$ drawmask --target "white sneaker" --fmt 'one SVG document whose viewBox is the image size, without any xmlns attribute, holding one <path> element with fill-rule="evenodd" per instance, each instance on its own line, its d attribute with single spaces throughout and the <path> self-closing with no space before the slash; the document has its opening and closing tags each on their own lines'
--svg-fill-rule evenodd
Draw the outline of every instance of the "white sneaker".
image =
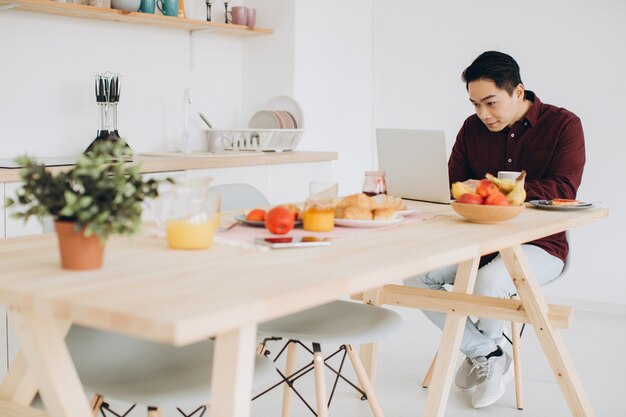
<svg viewBox="0 0 626 417">
<path fill-rule="evenodd" d="M 477 375 L 476 368 L 472 359 L 466 357 L 458 368 L 455 379 L 455 383 L 457 387 L 463 390 L 468 390 L 474 388 L 477 384 Z"/>
<path fill-rule="evenodd" d="M 506 390 L 506 384 L 512 379 L 514 370 L 513 369 L 511 356 L 504 352 L 502 356 L 488 358 L 484 357 L 478 357 L 473 360 L 477 378 L 477 386 L 472 398 L 472 406 L 475 408 L 481 408 L 486 407 L 496 402 L 503 396 Z"/>
</svg>

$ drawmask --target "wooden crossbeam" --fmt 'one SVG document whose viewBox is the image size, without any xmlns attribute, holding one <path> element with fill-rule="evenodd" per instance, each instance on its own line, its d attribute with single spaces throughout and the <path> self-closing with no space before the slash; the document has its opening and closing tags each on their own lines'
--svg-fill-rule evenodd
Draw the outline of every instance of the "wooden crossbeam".
<svg viewBox="0 0 626 417">
<path fill-rule="evenodd" d="M 520 300 L 507 299 L 467 294 L 456 293 L 445 291 L 436 291 L 399 285 L 387 285 L 381 288 L 380 303 L 382 304 L 436 311 L 449 314 L 468 315 L 524 323 L 530 323 L 530 319 Z M 573 312 L 572 307 L 550 304 L 548 316 L 555 327 L 564 328 L 570 328 Z M 363 293 L 352 295 L 353 300 L 363 300 Z"/>
</svg>

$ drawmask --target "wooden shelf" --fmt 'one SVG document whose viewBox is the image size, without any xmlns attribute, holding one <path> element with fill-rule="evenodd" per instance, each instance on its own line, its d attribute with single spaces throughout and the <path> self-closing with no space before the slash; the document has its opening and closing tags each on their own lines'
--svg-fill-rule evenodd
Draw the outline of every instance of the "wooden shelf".
<svg viewBox="0 0 626 417">
<path fill-rule="evenodd" d="M 101 8 L 90 6 L 66 3 L 61 3 L 49 0 L 0 0 L 0 8 L 58 15 L 88 19 L 138 24 L 182 30 L 193 32 L 198 31 L 208 31 L 237 36 L 249 36 L 271 34 L 274 30 L 261 28 L 249 28 L 245 26 L 215 22 L 211 22 L 174 17 L 157 14 L 148 14 Z"/>
</svg>

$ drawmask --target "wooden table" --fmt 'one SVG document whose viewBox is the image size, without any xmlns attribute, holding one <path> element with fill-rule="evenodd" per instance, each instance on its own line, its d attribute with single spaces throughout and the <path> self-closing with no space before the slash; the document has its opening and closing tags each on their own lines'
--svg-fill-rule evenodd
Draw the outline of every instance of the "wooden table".
<svg viewBox="0 0 626 417">
<path fill-rule="evenodd" d="M 471 293 L 479 256 L 501 250 L 507 260 L 523 301 L 535 327 L 540 328 L 539 337 L 575 415 L 594 415 L 561 341 L 548 318 L 546 305 L 520 248 L 521 243 L 606 217 L 609 210 L 602 208 L 580 211 L 556 212 L 527 209 L 518 217 L 502 225 L 477 225 L 462 220 L 446 206 L 423 204 L 424 208 L 441 213 L 437 218 L 400 227 L 339 239 L 332 246 L 300 250 L 257 252 L 231 247 L 215 247 L 207 251 L 173 251 L 166 249 L 165 241 L 152 238 L 135 238 L 130 244 L 126 238 L 112 238 L 107 246 L 104 269 L 91 272 L 68 272 L 60 269 L 54 234 L 0 241 L 0 303 L 6 304 L 23 347 L 0 388 L 0 415 L 71 417 L 90 417 L 90 410 L 63 339 L 71 322 L 179 346 L 216 336 L 213 378 L 214 384 L 212 416 L 248 417 L 254 344 L 257 323 L 321 304 L 339 296 L 360 292 L 454 263 L 461 263 L 454 291 Z M 453 360 L 438 360 L 426 407 L 426 416 L 443 416 L 451 382 Z M 465 315 L 449 315 L 438 355 L 451 359 L 458 349 Z M 27 406 L 38 388 L 44 401 L 47 415 Z"/>
</svg>

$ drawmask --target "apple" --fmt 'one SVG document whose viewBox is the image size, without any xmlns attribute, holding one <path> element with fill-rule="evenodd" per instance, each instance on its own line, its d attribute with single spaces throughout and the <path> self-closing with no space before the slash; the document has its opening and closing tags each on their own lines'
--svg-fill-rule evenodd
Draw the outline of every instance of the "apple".
<svg viewBox="0 0 626 417">
<path fill-rule="evenodd" d="M 301 211 L 299 207 L 295 205 L 291 204 L 283 204 L 285 205 L 281 205 L 286 208 L 292 212 L 294 216 L 294 220 L 298 221 L 297 220 L 301 217 Z"/>
<path fill-rule="evenodd" d="M 283 206 L 277 206 L 268 211 L 265 218 L 265 226 L 271 233 L 280 235 L 285 234 L 292 230 L 294 226 L 294 214 L 287 208 Z"/>
<path fill-rule="evenodd" d="M 488 205 L 505 206 L 509 206 L 510 204 L 508 200 L 504 194 L 498 191 L 498 192 L 492 194 L 488 196 L 485 200 L 484 204 Z"/>
<path fill-rule="evenodd" d="M 483 197 L 477 194 L 469 193 L 465 193 L 460 196 L 460 197 L 458 201 L 459 203 L 470 204 L 475 204 L 479 205 L 483 203 Z"/>
<path fill-rule="evenodd" d="M 485 198 L 497 192 L 499 192 L 499 190 L 496 184 L 487 179 L 484 179 L 480 181 L 476 187 L 476 193 L 482 197 Z"/>
</svg>

